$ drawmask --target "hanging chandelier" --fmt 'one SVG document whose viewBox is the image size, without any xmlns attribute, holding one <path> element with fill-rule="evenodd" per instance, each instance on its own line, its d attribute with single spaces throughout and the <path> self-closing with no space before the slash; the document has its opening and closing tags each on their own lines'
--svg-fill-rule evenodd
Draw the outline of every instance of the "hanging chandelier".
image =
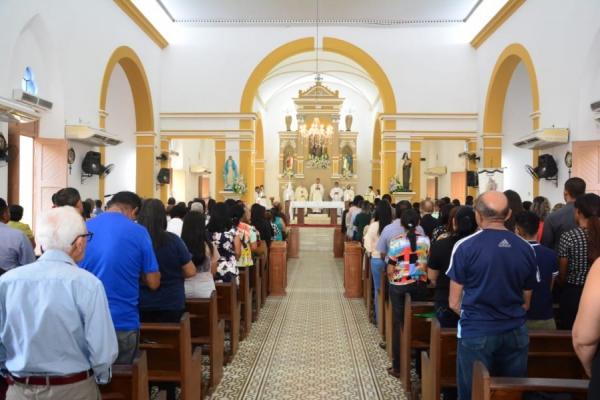
<svg viewBox="0 0 600 400">
<path fill-rule="evenodd" d="M 311 123 L 310 128 L 304 123 L 299 126 L 299 132 L 302 137 L 314 139 L 315 137 L 321 139 L 329 139 L 333 134 L 333 127 L 330 125 L 321 124 L 319 117 L 315 117 Z M 319 0 L 316 0 L 316 31 L 315 64 L 316 68 L 315 73 L 315 86 L 321 86 L 322 78 L 319 72 Z M 317 89 L 316 96 L 317 109 L 318 108 L 319 98 L 319 92 Z"/>
<path fill-rule="evenodd" d="M 311 138 L 318 137 L 326 139 L 330 138 L 333 134 L 333 127 L 330 125 L 325 126 L 325 125 L 321 123 L 319 118 L 315 117 L 312 122 L 309 129 L 306 124 L 301 124 L 299 131 L 303 138 Z"/>
</svg>

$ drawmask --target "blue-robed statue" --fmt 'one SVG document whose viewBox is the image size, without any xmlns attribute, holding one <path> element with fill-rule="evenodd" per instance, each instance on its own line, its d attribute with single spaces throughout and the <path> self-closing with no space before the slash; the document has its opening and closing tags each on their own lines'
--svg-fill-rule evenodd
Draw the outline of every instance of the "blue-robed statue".
<svg viewBox="0 0 600 400">
<path fill-rule="evenodd" d="M 235 181 L 238 177 L 238 171 L 236 163 L 230 155 L 224 165 L 223 174 L 224 190 L 233 190 L 233 185 Z"/>
</svg>

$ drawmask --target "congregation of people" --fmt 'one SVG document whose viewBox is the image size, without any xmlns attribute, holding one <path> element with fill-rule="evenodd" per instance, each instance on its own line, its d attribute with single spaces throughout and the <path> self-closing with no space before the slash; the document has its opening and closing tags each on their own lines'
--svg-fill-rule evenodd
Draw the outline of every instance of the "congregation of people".
<svg viewBox="0 0 600 400">
<path fill-rule="evenodd" d="M 273 241 L 285 240 L 289 223 L 277 202 L 270 211 L 258 204 L 249 206 L 241 201 L 218 202 L 195 199 L 187 205 L 170 198 L 166 207 L 159 199 L 142 199 L 132 191 L 115 193 L 104 207 L 101 201 L 83 200 L 75 188 L 63 188 L 52 196 L 53 207 L 43 211 L 35 226 L 35 236 L 28 224 L 21 223 L 23 208 L 0 199 L 0 344 L 0 364 L 9 399 L 36 398 L 99 399 L 98 385 L 110 382 L 112 364 L 132 364 L 139 353 L 141 322 L 178 323 L 185 310 L 185 299 L 207 299 L 214 292 L 216 282 L 239 282 L 239 270 L 253 265 L 255 257 L 265 254 Z"/>
<path fill-rule="evenodd" d="M 291 222 L 277 201 L 269 211 L 259 203 L 251 205 L 230 199 L 224 202 L 196 199 L 186 204 L 170 198 L 165 206 L 159 199 L 142 199 L 133 192 L 116 192 L 105 206 L 101 201 L 82 200 L 76 188 L 63 188 L 52 196 L 53 207 L 43 211 L 33 230 L 22 221 L 23 207 L 0 201 L 0 366 L 8 386 L 8 398 L 25 398 L 32 385 L 56 376 L 66 383 L 51 387 L 45 398 L 91 398 L 98 393 L 98 385 L 110 381 L 112 364 L 131 364 L 139 352 L 141 322 L 178 322 L 184 313 L 186 298 L 209 298 L 217 282 L 239 282 L 239 270 L 253 265 L 255 257 L 266 254 L 272 242 L 285 240 Z M 600 196 L 587 192 L 584 180 L 571 177 L 564 185 L 564 203 L 553 206 L 543 196 L 524 202 L 516 191 L 485 192 L 476 199 L 468 195 L 464 204 L 446 197 L 413 203 L 404 200 L 394 204 L 389 195 L 355 196 L 341 216 L 342 230 L 348 240 L 361 241 L 370 259 L 374 294 L 384 291 L 392 304 L 392 364 L 387 373 L 400 377 L 400 332 L 403 327 L 405 294 L 410 294 L 413 300 L 425 299 L 432 291 L 436 317 L 442 327 L 458 328 L 457 391 L 444 391 L 444 398 L 470 399 L 474 361 L 480 361 L 498 376 L 526 377 L 529 330 L 572 330 L 574 348 L 591 380 L 589 398 L 600 398 L 600 357 L 596 348 L 600 338 Z M 375 322 L 385 317 L 377 304 L 374 310 Z M 387 277 L 383 288 L 381 276 Z"/>
</svg>

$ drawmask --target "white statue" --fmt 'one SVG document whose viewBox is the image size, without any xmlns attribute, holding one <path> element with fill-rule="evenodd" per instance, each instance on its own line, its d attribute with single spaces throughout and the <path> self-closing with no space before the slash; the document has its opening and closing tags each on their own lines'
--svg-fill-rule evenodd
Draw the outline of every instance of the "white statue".
<svg viewBox="0 0 600 400">
<path fill-rule="evenodd" d="M 234 182 L 238 177 L 238 171 L 236 163 L 233 159 L 231 154 L 226 161 L 224 165 L 223 174 L 224 186 L 224 190 L 232 190 Z"/>
</svg>

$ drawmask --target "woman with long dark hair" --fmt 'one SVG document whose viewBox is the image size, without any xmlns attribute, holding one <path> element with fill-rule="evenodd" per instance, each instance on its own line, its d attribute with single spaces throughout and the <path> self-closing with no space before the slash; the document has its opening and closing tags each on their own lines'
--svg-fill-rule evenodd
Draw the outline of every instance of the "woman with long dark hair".
<svg viewBox="0 0 600 400">
<path fill-rule="evenodd" d="M 457 208 L 456 214 L 451 221 L 455 231 L 448 237 L 432 243 L 427 265 L 428 278 L 435 287 L 435 292 L 434 297 L 436 314 L 441 326 L 451 328 L 456 328 L 459 318 L 459 316 L 450 309 L 448 302 L 450 281 L 445 273 L 449 266 L 453 248 L 458 241 L 474 233 L 477 229 L 477 223 L 475 217 L 475 213 L 472 207 L 464 206 Z"/>
<path fill-rule="evenodd" d="M 185 299 L 184 280 L 196 275 L 196 269 L 191 259 L 191 255 L 183 241 L 176 235 L 166 231 L 167 224 L 165 207 L 161 200 L 155 199 L 147 199 L 143 203 L 138 216 L 138 223 L 148 230 L 159 266 L 161 276 L 159 289 L 153 291 L 144 285 L 140 285 L 140 298 L 139 302 L 140 318 L 142 322 L 178 322 L 185 309 Z"/>
<path fill-rule="evenodd" d="M 432 235 L 432 242 L 441 239 L 443 235 L 447 236 L 449 229 L 449 223 L 451 220 L 450 212 L 456 207 L 454 205 L 445 203 L 440 206 L 438 219 L 439 225 L 433 230 Z"/>
<path fill-rule="evenodd" d="M 237 265 L 237 260 L 241 254 L 241 242 L 236 229 L 233 225 L 231 215 L 229 209 L 225 203 L 219 202 L 214 205 L 207 228 L 214 246 L 217 250 L 219 254 L 219 258 L 215 278 L 215 282 L 238 282 L 238 277 L 239 273 Z"/>
<path fill-rule="evenodd" d="M 381 253 L 377 251 L 377 246 L 382 230 L 392 222 L 392 211 L 389 203 L 385 200 L 380 200 L 377 204 L 372 221 L 368 227 L 364 239 L 364 246 L 370 258 L 371 270 L 373 281 L 375 299 L 377 299 L 378 292 L 380 291 L 381 276 L 384 272 L 386 264 L 382 258 Z M 382 316 L 381 312 L 378 308 L 380 303 L 375 301 L 375 316 L 376 322 Z"/>
<path fill-rule="evenodd" d="M 249 220 L 249 211 L 246 205 L 240 202 L 233 205 L 230 210 L 232 216 L 233 224 L 237 231 L 237 233 L 241 243 L 241 254 L 237 262 L 238 267 L 250 267 L 254 265 L 254 261 L 252 255 L 258 251 L 258 236 L 256 230 L 252 226 L 248 224 Z"/>
<path fill-rule="evenodd" d="M 276 226 L 278 233 L 274 239 L 274 240 L 278 241 L 282 241 L 286 239 L 287 235 L 286 228 L 288 223 L 284 214 L 281 208 L 281 203 L 277 202 L 273 204 L 271 212 L 273 223 Z"/>
<path fill-rule="evenodd" d="M 389 296 L 391 301 L 393 317 L 392 328 L 392 352 L 393 360 L 392 367 L 387 370 L 389 374 L 398 378 L 400 373 L 400 334 L 403 326 L 405 294 L 410 293 L 413 300 L 419 300 L 425 297 L 427 281 L 427 256 L 429 252 L 430 242 L 428 237 L 417 233 L 420 220 L 419 215 L 414 209 L 410 208 L 403 211 L 399 221 L 406 232 L 390 241 L 388 256 L 387 274 L 389 282 Z"/>
<path fill-rule="evenodd" d="M 269 221 L 267 220 L 266 215 L 266 208 L 259 204 L 253 204 L 251 208 L 251 225 L 256 229 L 260 236 L 260 240 L 265 241 L 267 248 L 269 248 L 273 237 L 273 231 Z"/>
<path fill-rule="evenodd" d="M 544 222 L 546 218 L 550 213 L 551 208 L 549 200 L 545 197 L 541 196 L 536 196 L 533 200 L 531 207 L 531 211 L 539 217 L 540 221 L 537 237 L 537 241 L 541 243 L 541 239 L 544 227 Z"/>
<path fill-rule="evenodd" d="M 508 206 L 511 211 L 511 215 L 505 222 L 505 226 L 509 231 L 514 232 L 515 230 L 515 216 L 524 210 L 522 201 L 520 195 L 516 191 L 512 190 L 505 190 L 504 193 L 508 200 Z"/>
<path fill-rule="evenodd" d="M 197 211 L 191 211 L 184 216 L 181 238 L 186 245 L 192 256 L 192 260 L 198 273 L 194 276 L 186 279 L 184 283 L 186 298 L 209 298 L 212 292 L 216 289 L 213 276 L 216 272 L 219 258 L 219 253 L 208 236 L 205 224 L 205 215 Z"/>
<path fill-rule="evenodd" d="M 598 214 L 600 207 L 600 198 L 597 194 L 588 193 L 577 198 L 574 205 L 575 209 L 575 219 L 578 227 L 562 234 L 559 243 L 558 253 L 559 259 L 559 282 L 562 286 L 560 297 L 559 324 L 560 329 L 571 329 L 574 323 L 586 278 L 591 265 L 600 255 L 600 221 Z"/>
</svg>

